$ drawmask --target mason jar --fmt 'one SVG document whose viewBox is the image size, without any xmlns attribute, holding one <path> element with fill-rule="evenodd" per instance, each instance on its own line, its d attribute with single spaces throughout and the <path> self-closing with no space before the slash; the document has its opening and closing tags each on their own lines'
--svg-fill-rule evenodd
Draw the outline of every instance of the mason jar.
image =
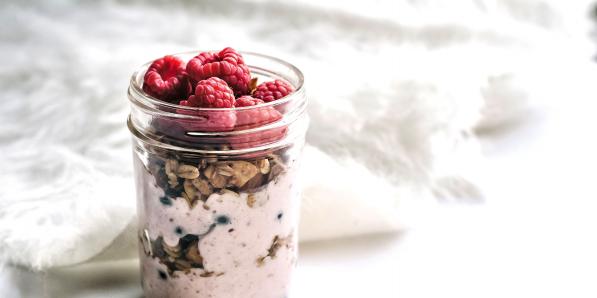
<svg viewBox="0 0 597 298">
<path fill-rule="evenodd" d="M 291 84 L 296 91 L 281 99 L 256 106 L 222 109 L 199 108 L 178 105 L 158 100 L 146 94 L 142 88 L 144 74 L 150 63 L 146 64 L 133 74 L 128 91 L 131 109 L 127 124 L 133 136 L 133 152 L 138 212 L 138 236 L 142 286 L 146 297 L 284 298 L 288 296 L 292 273 L 297 261 L 297 243 L 301 188 L 298 174 L 308 121 L 303 75 L 295 66 L 276 58 L 254 53 L 243 53 L 247 66 L 259 82 L 281 79 Z M 217 126 L 218 120 L 235 117 L 237 124 L 234 128 Z M 277 120 L 263 124 L 257 121 L 257 115 L 264 113 L 275 115 Z M 193 52 L 175 55 L 187 60 L 197 53 Z"/>
</svg>

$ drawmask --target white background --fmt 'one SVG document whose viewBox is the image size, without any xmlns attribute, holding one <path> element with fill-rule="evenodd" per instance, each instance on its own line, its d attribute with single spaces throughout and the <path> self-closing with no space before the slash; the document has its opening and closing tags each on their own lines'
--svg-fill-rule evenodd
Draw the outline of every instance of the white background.
<svg viewBox="0 0 597 298">
<path fill-rule="evenodd" d="M 582 88 L 575 90 L 575 82 L 583 80 L 572 68 L 563 70 L 559 67 L 568 64 L 566 59 L 545 66 L 543 72 L 567 80 L 557 95 L 544 102 L 537 98 L 533 108 L 523 113 L 521 122 L 512 129 L 492 132 L 482 140 L 484 155 L 488 158 L 478 179 L 485 195 L 484 202 L 451 202 L 437 203 L 421 202 L 420 206 L 409 206 L 407 225 L 397 233 L 301 244 L 301 255 L 295 281 L 294 297 L 557 297 L 597 297 L 597 194 L 595 178 L 597 143 L 595 135 L 597 98 L 590 98 Z M 136 261 L 51 270 L 45 274 L 9 267 L 2 269 L 0 275 L 0 297 L 141 297 Z M 353 6 L 349 9 L 369 17 L 369 10 Z M 383 19 L 393 19 L 393 11 L 387 10 L 385 15 L 374 15 Z M 546 93 L 551 93 L 553 86 L 545 84 Z M 401 21 L 417 22 L 415 17 Z M 507 4 L 516 1 L 500 1 Z M 324 5 L 313 2 L 309 5 Z"/>
</svg>

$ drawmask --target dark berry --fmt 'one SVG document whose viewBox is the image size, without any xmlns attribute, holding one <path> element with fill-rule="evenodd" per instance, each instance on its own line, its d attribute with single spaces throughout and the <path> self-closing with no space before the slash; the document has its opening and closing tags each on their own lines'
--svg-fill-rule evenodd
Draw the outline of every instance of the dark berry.
<svg viewBox="0 0 597 298">
<path fill-rule="evenodd" d="M 175 233 L 181 235 L 183 234 L 183 229 L 179 226 L 178 225 L 175 229 Z"/>
<path fill-rule="evenodd" d="M 163 270 L 158 270 L 159 277 L 164 280 L 168 279 L 167 278 L 167 276 L 166 272 L 162 271 Z"/>
<path fill-rule="evenodd" d="M 164 197 L 160 197 L 160 201 L 163 205 L 170 206 L 172 205 L 172 202 L 170 198 L 166 196 L 162 196 Z"/>
<path fill-rule="evenodd" d="M 230 223 L 230 220 L 228 216 L 224 215 L 219 215 L 221 216 L 216 217 L 216 223 L 218 224 L 225 225 Z"/>
</svg>

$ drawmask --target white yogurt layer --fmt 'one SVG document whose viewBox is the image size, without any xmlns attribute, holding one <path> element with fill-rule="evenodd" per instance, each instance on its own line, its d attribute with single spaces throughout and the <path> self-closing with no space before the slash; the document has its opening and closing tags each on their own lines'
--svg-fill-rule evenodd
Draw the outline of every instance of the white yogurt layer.
<svg viewBox="0 0 597 298">
<path fill-rule="evenodd" d="M 174 297 L 279 298 L 286 297 L 291 273 L 296 262 L 297 252 L 297 228 L 300 198 L 300 186 L 295 184 L 295 174 L 291 167 L 267 185 L 253 193 L 237 193 L 226 190 L 211 194 L 204 204 L 200 203 L 190 209 L 187 201 L 182 198 L 171 199 L 164 204 L 164 191 L 154 185 L 154 177 L 137 161 L 138 182 L 144 182 L 138 187 L 139 195 L 139 216 L 141 232 L 145 228 L 153 241 L 161 235 L 168 246 L 176 246 L 180 238 L 187 234 L 200 235 L 198 247 L 203 260 L 203 268 L 193 268 L 186 271 L 175 271 L 169 275 L 167 267 L 156 258 L 146 255 L 141 246 L 140 251 L 143 279 L 143 286 L 147 297 Z"/>
</svg>

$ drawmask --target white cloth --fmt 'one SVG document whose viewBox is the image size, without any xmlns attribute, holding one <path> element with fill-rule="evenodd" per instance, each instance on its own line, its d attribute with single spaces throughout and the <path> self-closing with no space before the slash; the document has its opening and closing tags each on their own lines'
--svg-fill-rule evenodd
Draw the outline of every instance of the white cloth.
<svg viewBox="0 0 597 298">
<path fill-rule="evenodd" d="M 300 240 L 310 240 L 392 230 L 400 227 L 399 220 L 408 219 L 409 204 L 429 197 L 468 198 L 481 196 L 474 182 L 483 163 L 473 130 L 477 125 L 487 132 L 524 114 L 529 104 L 550 92 L 545 80 L 564 76 L 544 69 L 548 60 L 550 65 L 574 71 L 576 63 L 561 63 L 558 59 L 585 59 L 588 46 L 579 40 L 578 28 L 584 28 L 576 13 L 584 13 L 584 3 L 562 8 L 556 1 L 392 1 L 380 1 L 374 6 L 356 1 L 310 1 L 299 4 L 289 1 L 192 2 L 184 1 L 150 5 L 123 1 L 78 4 L 67 1 L 56 3 L 6 3 L 0 11 L 0 152 L 3 159 L 0 175 L 0 256 L 3 260 L 39 269 L 82 262 L 91 259 L 113 259 L 134 256 L 135 205 L 129 135 L 124 124 L 128 110 L 126 91 L 129 76 L 141 63 L 168 53 L 194 49 L 217 49 L 226 46 L 270 54 L 294 63 L 305 72 L 312 122 L 305 158 L 305 184 Z"/>
</svg>

